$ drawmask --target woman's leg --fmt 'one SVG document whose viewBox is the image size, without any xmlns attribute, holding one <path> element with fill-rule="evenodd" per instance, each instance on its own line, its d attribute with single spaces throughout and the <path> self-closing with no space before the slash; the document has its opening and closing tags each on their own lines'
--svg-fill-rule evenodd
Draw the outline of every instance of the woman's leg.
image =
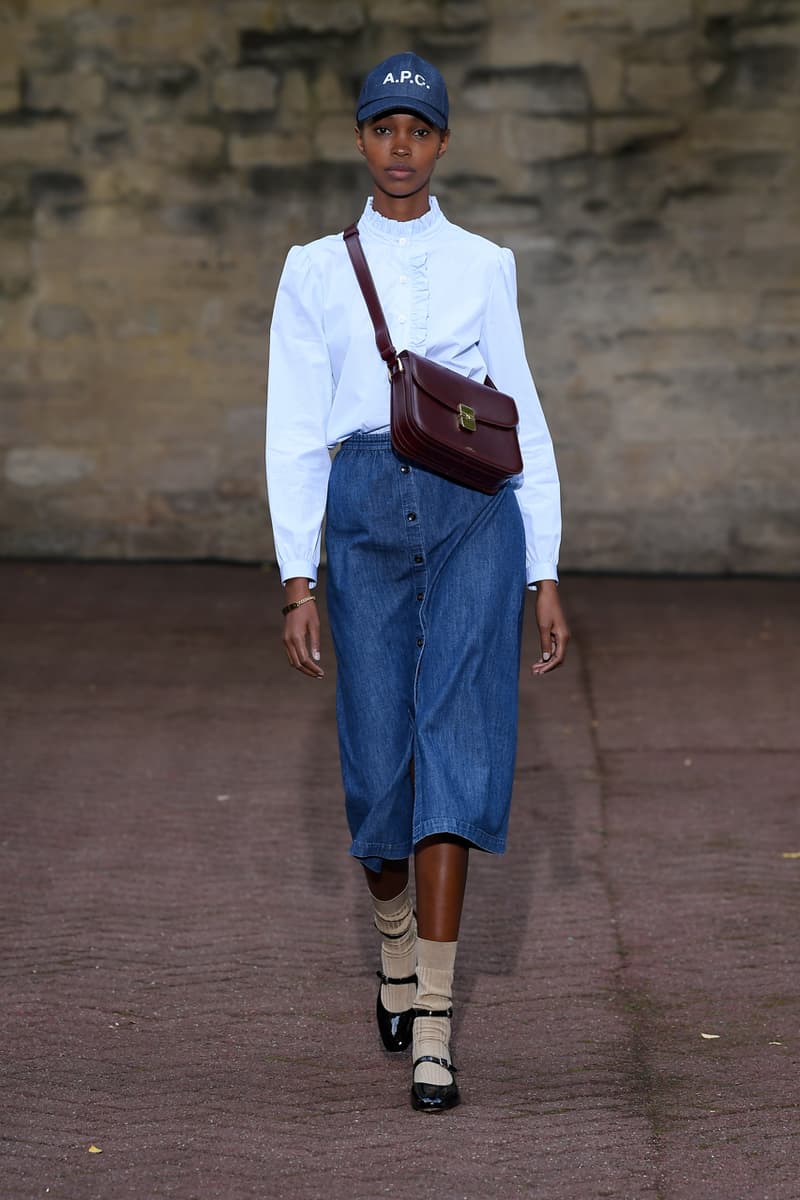
<svg viewBox="0 0 800 1200">
<path fill-rule="evenodd" d="M 382 872 L 378 873 L 364 868 L 372 900 L 375 924 L 382 936 L 381 953 L 381 983 L 377 1004 L 377 1016 L 380 1034 L 387 1050 L 396 1051 L 405 1049 L 410 1045 L 416 984 L 416 957 L 417 935 L 412 904 L 408 887 L 408 860 L 384 860 Z"/>
<path fill-rule="evenodd" d="M 413 1029 L 413 1060 L 416 1065 L 413 1073 L 412 1102 L 415 1108 L 432 1111 L 451 1107 L 458 1102 L 458 1092 L 451 1069 L 450 1042 L 452 987 L 458 935 L 466 882 L 469 850 L 466 842 L 452 835 L 435 835 L 419 842 L 415 851 L 415 870 L 419 934 L 417 945 L 417 990 L 415 998 L 416 1017 Z"/>
<path fill-rule="evenodd" d="M 448 835 L 434 835 L 420 841 L 415 848 L 415 877 L 419 936 L 427 940 L 443 942 L 457 942 L 466 882 L 469 852 L 467 843 L 456 837 Z"/>
<path fill-rule="evenodd" d="M 399 895 L 408 886 L 409 868 L 408 859 L 401 860 L 384 860 L 383 869 L 379 874 L 365 868 L 365 873 L 369 890 L 373 897 L 381 901 L 388 901 Z"/>
</svg>

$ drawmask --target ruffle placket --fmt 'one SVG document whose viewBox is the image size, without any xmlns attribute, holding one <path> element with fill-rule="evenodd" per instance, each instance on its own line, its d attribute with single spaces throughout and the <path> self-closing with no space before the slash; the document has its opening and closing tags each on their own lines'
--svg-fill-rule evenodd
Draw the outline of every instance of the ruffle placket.
<svg viewBox="0 0 800 1200">
<path fill-rule="evenodd" d="M 430 291 L 427 264 L 427 252 L 413 252 L 409 259 L 409 272 L 412 290 L 412 307 L 409 324 L 410 328 L 409 345 L 417 353 L 423 355 L 427 347 Z"/>
<path fill-rule="evenodd" d="M 359 223 L 361 231 L 391 244 L 401 260 L 403 272 L 408 275 L 411 292 L 411 304 L 408 316 L 408 346 L 417 353 L 424 355 L 428 342 L 430 294 L 427 251 L 422 247 L 432 238 L 440 236 L 446 220 L 435 197 L 431 196 L 429 211 L 419 218 L 405 222 L 399 222 L 385 217 L 375 211 L 369 198 Z"/>
</svg>

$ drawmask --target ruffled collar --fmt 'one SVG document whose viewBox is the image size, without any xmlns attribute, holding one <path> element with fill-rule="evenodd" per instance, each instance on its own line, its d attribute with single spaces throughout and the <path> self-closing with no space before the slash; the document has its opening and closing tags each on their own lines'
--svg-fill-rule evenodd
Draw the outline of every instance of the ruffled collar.
<svg viewBox="0 0 800 1200">
<path fill-rule="evenodd" d="M 397 245 L 404 245 L 426 240 L 438 233 L 446 220 L 434 196 L 429 196 L 429 210 L 420 217 L 409 221 L 399 221 L 387 218 L 376 212 L 373 206 L 373 199 L 370 195 L 358 223 L 360 231 Z"/>
</svg>

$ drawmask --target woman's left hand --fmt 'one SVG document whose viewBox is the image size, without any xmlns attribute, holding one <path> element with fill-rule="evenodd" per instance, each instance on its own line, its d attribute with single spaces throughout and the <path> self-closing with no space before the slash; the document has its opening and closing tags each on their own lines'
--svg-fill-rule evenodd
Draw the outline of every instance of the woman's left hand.
<svg viewBox="0 0 800 1200">
<path fill-rule="evenodd" d="M 563 664 L 570 635 L 561 604 L 556 583 L 552 580 L 545 580 L 537 582 L 536 606 L 536 617 L 540 640 L 541 656 L 531 667 L 532 674 L 539 676 L 554 670 Z"/>
</svg>

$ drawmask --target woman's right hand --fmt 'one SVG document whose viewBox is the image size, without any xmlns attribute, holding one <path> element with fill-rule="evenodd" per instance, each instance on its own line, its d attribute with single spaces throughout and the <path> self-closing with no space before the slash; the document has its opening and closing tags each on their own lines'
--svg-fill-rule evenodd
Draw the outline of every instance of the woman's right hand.
<svg viewBox="0 0 800 1200">
<path fill-rule="evenodd" d="M 284 618 L 283 642 L 290 665 L 309 677 L 322 678 L 325 673 L 320 663 L 320 622 L 315 600 L 291 610 Z M 311 594 L 308 580 L 303 578 L 288 579 L 285 586 L 286 603 L 294 603 L 303 599 Z"/>
</svg>

